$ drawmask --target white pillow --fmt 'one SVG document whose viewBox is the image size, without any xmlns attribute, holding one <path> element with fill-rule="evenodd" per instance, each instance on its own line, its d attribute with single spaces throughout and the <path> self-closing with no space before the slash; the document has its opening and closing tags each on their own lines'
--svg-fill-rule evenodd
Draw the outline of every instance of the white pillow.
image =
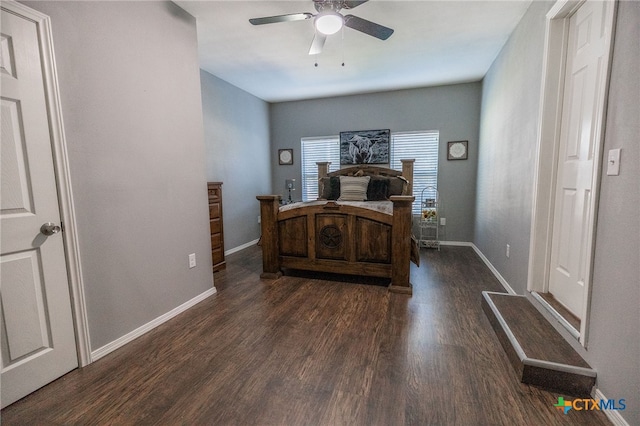
<svg viewBox="0 0 640 426">
<path fill-rule="evenodd" d="M 370 177 L 368 176 L 362 177 L 340 176 L 340 196 L 337 201 L 367 201 L 367 190 Z"/>
</svg>

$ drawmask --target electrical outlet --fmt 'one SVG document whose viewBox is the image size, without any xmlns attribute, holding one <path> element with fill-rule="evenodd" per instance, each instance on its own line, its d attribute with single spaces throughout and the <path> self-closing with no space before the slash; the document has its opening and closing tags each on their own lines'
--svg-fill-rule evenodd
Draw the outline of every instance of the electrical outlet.
<svg viewBox="0 0 640 426">
<path fill-rule="evenodd" d="M 446 218 L 440 218 L 440 224 L 441 226 L 445 226 L 446 224 Z"/>
<path fill-rule="evenodd" d="M 194 253 L 190 254 L 189 254 L 188 258 L 189 262 L 189 268 L 194 268 L 196 265 L 196 254 Z"/>
<path fill-rule="evenodd" d="M 510 256 L 510 246 L 508 243 L 506 246 L 506 257 L 509 258 Z"/>
<path fill-rule="evenodd" d="M 258 224 L 262 223 L 261 222 L 261 216 L 258 216 Z"/>
</svg>

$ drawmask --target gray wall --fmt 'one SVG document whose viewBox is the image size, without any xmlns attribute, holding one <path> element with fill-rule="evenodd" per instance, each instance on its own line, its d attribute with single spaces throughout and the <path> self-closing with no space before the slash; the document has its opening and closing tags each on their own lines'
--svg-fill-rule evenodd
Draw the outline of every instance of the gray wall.
<svg viewBox="0 0 640 426">
<path fill-rule="evenodd" d="M 301 182 L 301 169 L 300 140 L 304 137 L 338 135 L 340 131 L 389 128 L 392 132 L 426 130 L 440 130 L 439 170 L 438 185 L 441 199 L 443 203 L 442 214 L 448 220 L 443 239 L 451 241 L 471 241 L 473 237 L 475 198 L 475 180 L 477 164 L 481 87 L 480 82 L 456 85 L 301 101 L 272 104 L 270 109 L 271 125 L 271 159 L 273 183 L 272 193 L 284 195 L 284 179 L 293 178 Z M 469 140 L 469 159 L 465 161 L 446 161 L 447 140 Z M 277 151 L 282 148 L 294 148 L 294 165 L 278 166 Z"/>
<path fill-rule="evenodd" d="M 256 195 L 270 193 L 271 179 L 269 140 L 269 125 L 268 104 L 256 97 L 206 72 L 201 69 L 202 98 L 206 151 L 207 177 L 209 181 L 223 181 L 223 208 L 225 251 L 231 250 L 259 238 L 260 234 L 260 225 L 258 224 L 259 206 Z"/>
<path fill-rule="evenodd" d="M 51 17 L 75 206 L 92 350 L 103 346 L 168 312 L 213 287 L 211 264 L 199 72 L 195 19 L 170 2 L 24 2 Z M 198 265 L 193 269 L 188 268 L 188 253 L 196 253 Z"/>
<path fill-rule="evenodd" d="M 482 115 L 480 127 L 480 149 L 478 165 L 476 211 L 475 244 L 498 270 L 516 292 L 521 294 L 526 291 L 535 158 L 542 70 L 542 59 L 544 46 L 545 16 L 551 3 L 534 1 L 494 62 L 483 81 L 482 104 Z M 506 257 L 506 244 L 510 244 L 510 258 Z"/>
<path fill-rule="evenodd" d="M 604 163 L 601 182 L 592 288 L 591 317 L 589 332 L 588 361 L 598 369 L 598 385 L 609 398 L 627 398 L 627 410 L 621 413 L 630 425 L 640 425 L 640 202 L 640 77 L 640 50 L 637 45 L 640 38 L 640 2 L 621 1 L 619 8 L 609 93 L 604 152 L 616 148 L 622 148 L 620 176 L 606 176 Z"/>
<path fill-rule="evenodd" d="M 627 409 L 620 413 L 629 424 L 640 424 L 640 254 L 640 221 L 638 213 L 640 202 L 640 165 L 639 156 L 640 112 L 638 107 L 640 63 L 638 46 L 640 14 L 640 3 L 622 1 L 619 6 L 605 137 L 605 149 L 622 148 L 621 175 L 616 177 L 602 176 L 596 240 L 588 346 L 583 356 L 598 373 L 597 385 L 608 399 L 626 399 Z M 526 291 L 534 161 L 542 69 L 545 17 L 550 3 L 534 2 L 491 68 L 484 81 L 483 90 L 478 179 L 475 243 L 517 292 L 522 294 Z M 504 255 L 505 243 L 511 243 L 512 255 L 508 260 Z"/>
</svg>

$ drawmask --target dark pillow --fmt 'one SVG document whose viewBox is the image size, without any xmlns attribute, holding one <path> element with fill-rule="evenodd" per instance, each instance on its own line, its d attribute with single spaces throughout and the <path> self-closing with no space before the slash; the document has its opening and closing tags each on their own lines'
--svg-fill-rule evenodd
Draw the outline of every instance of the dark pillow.
<svg viewBox="0 0 640 426">
<path fill-rule="evenodd" d="M 404 195 L 405 191 L 408 181 L 403 177 L 391 177 L 389 183 L 389 187 L 388 196 L 397 195 Z"/>
<path fill-rule="evenodd" d="M 320 198 L 330 200 L 337 200 L 340 195 L 340 182 L 339 177 L 325 177 L 320 180 L 321 189 Z"/>
<path fill-rule="evenodd" d="M 389 184 L 389 179 L 385 177 L 372 176 L 367 189 L 367 201 L 379 201 L 388 200 Z"/>
</svg>

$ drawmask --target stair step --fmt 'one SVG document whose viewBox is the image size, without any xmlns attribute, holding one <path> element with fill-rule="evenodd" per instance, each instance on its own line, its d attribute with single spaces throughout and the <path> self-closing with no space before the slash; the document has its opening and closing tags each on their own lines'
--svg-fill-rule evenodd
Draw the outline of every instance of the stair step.
<svg viewBox="0 0 640 426">
<path fill-rule="evenodd" d="M 595 383 L 596 373 L 547 320 L 525 296 L 483 291 L 482 306 L 514 368 L 521 382 L 573 396 L 588 397 Z"/>
</svg>

